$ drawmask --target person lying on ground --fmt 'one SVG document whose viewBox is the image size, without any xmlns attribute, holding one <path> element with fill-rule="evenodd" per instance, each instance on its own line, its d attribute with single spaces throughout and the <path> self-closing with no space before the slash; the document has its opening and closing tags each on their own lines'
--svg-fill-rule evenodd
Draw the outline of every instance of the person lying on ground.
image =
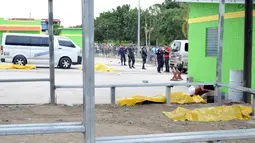
<svg viewBox="0 0 255 143">
<path fill-rule="evenodd" d="M 191 96 L 191 97 L 195 95 L 199 95 L 204 98 L 208 95 L 205 93 L 214 93 L 215 89 L 216 88 L 212 85 L 205 85 L 203 86 L 190 86 L 187 92 L 187 94 Z"/>
</svg>

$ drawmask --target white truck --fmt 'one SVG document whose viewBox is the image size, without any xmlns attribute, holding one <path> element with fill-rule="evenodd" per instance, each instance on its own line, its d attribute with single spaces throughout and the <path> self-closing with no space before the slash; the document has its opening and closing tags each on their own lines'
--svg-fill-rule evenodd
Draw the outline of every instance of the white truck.
<svg viewBox="0 0 255 143">
<path fill-rule="evenodd" d="M 174 40 L 170 45 L 172 53 L 171 51 L 170 56 L 170 66 L 172 66 L 173 68 L 173 66 L 177 67 L 178 65 L 182 64 L 183 68 L 183 72 L 186 73 L 188 69 L 188 40 Z"/>
</svg>

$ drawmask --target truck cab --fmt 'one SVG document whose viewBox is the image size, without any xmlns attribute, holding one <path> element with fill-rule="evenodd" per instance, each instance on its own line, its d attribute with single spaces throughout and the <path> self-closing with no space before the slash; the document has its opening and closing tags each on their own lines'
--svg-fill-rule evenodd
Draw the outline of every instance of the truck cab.
<svg viewBox="0 0 255 143">
<path fill-rule="evenodd" d="M 170 45 L 171 49 L 170 58 L 170 66 L 173 67 L 175 66 L 176 67 L 181 64 L 183 65 L 183 69 L 184 71 L 182 72 L 187 72 L 188 68 L 188 40 L 174 40 Z"/>
</svg>

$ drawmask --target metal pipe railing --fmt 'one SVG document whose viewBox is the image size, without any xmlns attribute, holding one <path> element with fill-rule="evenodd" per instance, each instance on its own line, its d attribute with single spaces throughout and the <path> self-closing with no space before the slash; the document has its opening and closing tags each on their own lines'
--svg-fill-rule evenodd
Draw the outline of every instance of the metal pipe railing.
<svg viewBox="0 0 255 143">
<path fill-rule="evenodd" d="M 95 88 L 101 88 L 118 87 L 123 87 L 121 88 L 130 87 L 150 87 L 167 86 L 191 86 L 208 85 L 216 85 L 216 83 L 215 82 L 209 83 L 189 83 L 173 82 L 170 82 L 166 83 L 150 83 L 134 84 L 115 84 L 99 85 L 95 85 Z M 56 85 L 55 87 L 56 89 L 61 88 L 82 88 L 82 85 Z"/>
<path fill-rule="evenodd" d="M 50 124 L 51 123 L 47 124 L 20 124 L 14 125 L 16 124 L 8 125 L 1 125 L 0 128 L 0 136 L 13 135 L 24 135 L 41 134 L 46 134 L 65 133 L 83 133 L 85 132 L 85 128 L 83 124 L 81 123 L 56 123 Z"/>
<path fill-rule="evenodd" d="M 255 138 L 255 129 L 242 129 L 240 130 L 226 130 L 212 131 L 192 132 L 177 133 L 165 134 L 161 134 L 155 135 L 151 134 L 147 135 L 125 136 L 121 136 L 97 138 L 95 143 L 131 143 L 129 142 L 136 143 L 155 143 L 153 142 L 161 143 L 165 143 L 172 142 L 170 143 L 190 142 L 196 142 L 213 141 L 222 140 L 220 141 L 227 140 L 237 140 L 250 138 L 249 139 Z"/>
<path fill-rule="evenodd" d="M 51 80 L 48 78 L 35 78 L 33 79 L 0 79 L 0 83 L 11 82 L 48 82 Z"/>
<path fill-rule="evenodd" d="M 101 85 L 95 85 L 95 88 L 110 88 L 111 100 L 111 104 L 116 104 L 116 90 L 117 86 L 118 88 L 135 87 L 154 87 L 165 86 L 166 88 L 165 97 L 166 95 L 166 103 L 170 105 L 171 103 L 171 96 L 169 96 L 171 93 L 171 88 L 174 86 L 189 86 L 194 85 L 192 86 L 203 85 L 216 85 L 216 83 L 184 83 L 172 82 L 170 83 L 163 83 L 147 84 L 119 84 Z M 55 87 L 56 89 L 61 88 L 82 88 L 82 86 L 77 85 L 71 86 L 73 85 L 56 85 Z"/>
<path fill-rule="evenodd" d="M 54 126 L 68 126 L 79 125 L 82 123 L 80 122 L 63 122 L 59 123 L 46 123 L 30 124 L 14 124 L 0 125 L 0 128 L 10 128 L 25 127 L 39 127 Z"/>
<path fill-rule="evenodd" d="M 226 87 L 232 89 L 233 89 L 245 92 L 253 94 L 255 94 L 255 90 L 254 90 L 250 88 L 239 86 L 229 84 L 217 83 L 216 85 L 220 86 L 221 87 Z"/>
</svg>

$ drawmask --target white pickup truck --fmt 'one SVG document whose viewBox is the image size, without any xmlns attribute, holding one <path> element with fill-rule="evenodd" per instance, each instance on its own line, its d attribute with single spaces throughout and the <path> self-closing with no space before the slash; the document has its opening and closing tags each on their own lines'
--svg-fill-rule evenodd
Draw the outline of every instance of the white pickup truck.
<svg viewBox="0 0 255 143">
<path fill-rule="evenodd" d="M 184 65 L 183 66 L 183 72 L 186 73 L 188 69 L 188 40 L 174 40 L 170 45 L 172 53 L 171 51 L 170 56 L 170 66 L 178 66 L 180 64 Z"/>
</svg>

